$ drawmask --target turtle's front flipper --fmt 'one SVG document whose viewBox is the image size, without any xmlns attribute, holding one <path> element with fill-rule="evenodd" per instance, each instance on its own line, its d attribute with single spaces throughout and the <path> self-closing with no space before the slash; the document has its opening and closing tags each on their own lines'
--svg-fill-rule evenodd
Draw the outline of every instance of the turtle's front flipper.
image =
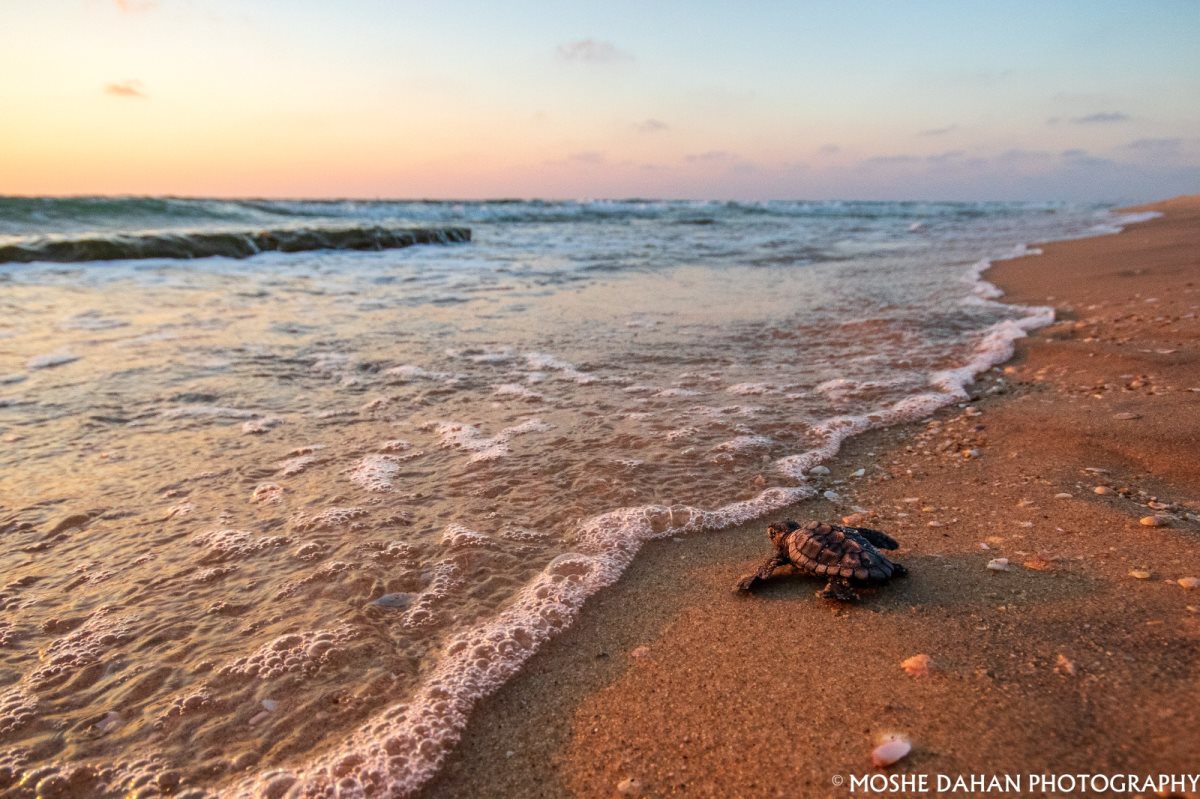
<svg viewBox="0 0 1200 799">
<path fill-rule="evenodd" d="M 755 584 L 769 578 L 775 569 L 788 563 L 778 552 L 765 559 L 755 571 L 745 575 L 739 579 L 735 586 L 735 592 L 749 592 Z"/>
<path fill-rule="evenodd" d="M 838 577 L 831 577 L 823 590 L 817 593 L 818 597 L 825 599 L 846 602 L 853 602 L 859 600 L 859 595 L 855 592 L 846 578 Z"/>
<path fill-rule="evenodd" d="M 899 548 L 898 542 L 883 532 L 867 528 L 855 527 L 849 527 L 848 529 L 860 535 L 873 545 L 881 549 L 894 550 Z"/>
</svg>

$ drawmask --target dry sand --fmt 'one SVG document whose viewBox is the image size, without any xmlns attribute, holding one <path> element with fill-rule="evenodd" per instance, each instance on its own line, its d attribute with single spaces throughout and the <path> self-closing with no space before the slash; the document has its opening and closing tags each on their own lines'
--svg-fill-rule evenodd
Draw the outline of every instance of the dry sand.
<svg viewBox="0 0 1200 799">
<path fill-rule="evenodd" d="M 1200 571 L 1200 197 L 1158 203 L 1165 217 L 1131 227 L 1120 235 L 1047 245 L 1043 255 L 1002 263 L 987 274 L 1015 302 L 1056 305 L 1060 321 L 1024 342 L 1013 362 L 980 378 L 970 405 L 946 409 L 929 422 L 872 433 L 850 442 L 823 481 L 841 493 L 841 503 L 809 502 L 791 510 L 796 518 L 837 518 L 858 506 L 870 510 L 863 523 L 892 532 L 911 575 L 844 607 L 818 600 L 816 579 L 783 576 L 747 598 L 729 593 L 733 582 L 769 550 L 762 524 L 647 547 L 619 584 L 590 600 L 577 624 L 531 659 L 519 677 L 478 708 L 461 744 L 426 794 L 438 797 L 613 796 L 624 792 L 650 796 L 850 796 L 833 778 L 872 773 L 870 753 L 883 733 L 900 732 L 912 740 L 913 752 L 890 770 L 899 774 L 1200 773 L 1200 591 L 1176 583 Z M 928 677 L 910 677 L 899 664 L 915 654 L 928 654 L 938 669 Z M 999 556 L 1010 560 L 1011 572 L 991 571 L 986 564 Z M 1145 526 L 1138 520 L 1157 513 L 1163 526 Z"/>
</svg>

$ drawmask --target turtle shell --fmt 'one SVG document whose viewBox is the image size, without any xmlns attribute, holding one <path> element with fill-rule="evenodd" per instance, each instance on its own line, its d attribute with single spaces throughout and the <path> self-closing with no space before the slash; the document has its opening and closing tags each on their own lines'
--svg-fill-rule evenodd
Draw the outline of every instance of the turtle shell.
<svg viewBox="0 0 1200 799">
<path fill-rule="evenodd" d="M 802 528 L 792 531 L 786 544 L 786 552 L 792 563 L 802 570 L 820 576 L 851 578 L 861 581 L 885 581 L 891 578 L 894 571 L 892 563 L 879 552 L 877 548 L 852 529 L 819 522 L 811 522 Z"/>
</svg>

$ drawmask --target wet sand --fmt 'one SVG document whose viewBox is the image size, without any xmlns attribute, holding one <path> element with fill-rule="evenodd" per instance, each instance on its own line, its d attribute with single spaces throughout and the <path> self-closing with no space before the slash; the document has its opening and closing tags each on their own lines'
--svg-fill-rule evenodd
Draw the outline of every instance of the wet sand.
<svg viewBox="0 0 1200 799">
<path fill-rule="evenodd" d="M 908 579 L 866 593 L 856 606 L 837 606 L 814 597 L 818 580 L 780 576 L 750 597 L 731 595 L 732 583 L 769 551 L 762 524 L 648 545 L 618 584 L 590 600 L 575 625 L 532 658 L 519 677 L 478 707 L 463 739 L 427 796 L 850 796 L 834 779 L 872 773 L 870 751 L 886 733 L 902 733 L 914 749 L 891 773 L 963 776 L 1092 773 L 1197 773 L 1200 748 L 1200 590 L 1176 582 L 1200 573 L 1200 276 L 1200 196 L 1150 205 L 1166 215 L 1113 236 L 1046 245 L 1042 255 L 1002 263 L 986 274 L 1014 302 L 1055 305 L 1059 321 L 1020 344 L 1015 360 L 980 377 L 963 407 L 946 408 L 931 421 L 872 433 L 850 442 L 820 481 L 842 497 L 795 507 L 794 517 L 834 519 L 864 508 L 863 524 L 888 531 L 903 544 L 894 556 L 911 570 Z M 938 668 L 928 677 L 909 676 L 900 661 L 926 653 Z M 1008 558 L 1010 571 L 989 570 L 993 558 Z"/>
</svg>

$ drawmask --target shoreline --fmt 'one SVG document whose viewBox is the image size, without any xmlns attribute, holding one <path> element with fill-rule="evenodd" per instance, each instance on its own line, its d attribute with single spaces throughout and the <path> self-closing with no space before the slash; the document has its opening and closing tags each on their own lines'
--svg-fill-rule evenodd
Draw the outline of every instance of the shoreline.
<svg viewBox="0 0 1200 799">
<path fill-rule="evenodd" d="M 1187 454 L 1196 450 L 1198 422 L 1180 414 L 1199 400 L 1200 366 L 1194 358 L 1200 290 L 1186 282 L 1200 273 L 1195 257 L 1200 200 L 1181 198 L 1132 210 L 1163 210 L 1167 215 L 1126 228 L 1121 234 L 1039 245 L 1043 254 L 997 262 L 985 273 L 1011 303 L 1057 305 L 1059 321 L 1018 344 L 1015 360 L 979 376 L 967 408 L 943 408 L 932 420 L 867 432 L 845 443 L 821 486 L 838 488 L 842 502 L 809 501 L 792 510 L 806 518 L 836 518 L 859 506 L 869 510 L 862 523 L 892 532 L 914 577 L 867 594 L 857 608 L 830 607 L 812 597 L 818 585 L 803 578 L 778 578 L 751 599 L 730 596 L 729 584 L 768 547 L 759 522 L 685 539 L 648 542 L 618 583 L 589 599 L 574 625 L 538 650 L 515 678 L 477 706 L 462 740 L 422 796 L 462 796 L 483 790 L 498 796 L 608 795 L 619 788 L 640 795 L 849 795 L 831 785 L 831 775 L 870 773 L 870 752 L 880 735 L 893 730 L 911 737 L 915 751 L 893 773 L 979 773 L 1121 769 L 1154 772 L 1187 769 L 1200 738 L 1169 700 L 1168 684 L 1145 685 L 1144 670 L 1185 692 L 1195 683 L 1199 596 L 1164 580 L 1192 576 L 1200 486 Z M 928 654 L 940 668 L 929 678 L 908 677 L 898 663 L 914 654 Z M 1134 514 L 1173 516 L 1169 526 L 1145 528 Z M 1127 346 L 1162 339 L 1169 304 L 1173 337 L 1162 347 Z M 1007 555 L 1013 572 L 990 572 L 987 561 Z M 1078 390 L 1097 369 L 1104 372 L 1092 393 Z M 1157 315 L 1116 312 L 1153 305 Z M 1148 569 L 1148 581 L 1127 577 Z"/>
</svg>

